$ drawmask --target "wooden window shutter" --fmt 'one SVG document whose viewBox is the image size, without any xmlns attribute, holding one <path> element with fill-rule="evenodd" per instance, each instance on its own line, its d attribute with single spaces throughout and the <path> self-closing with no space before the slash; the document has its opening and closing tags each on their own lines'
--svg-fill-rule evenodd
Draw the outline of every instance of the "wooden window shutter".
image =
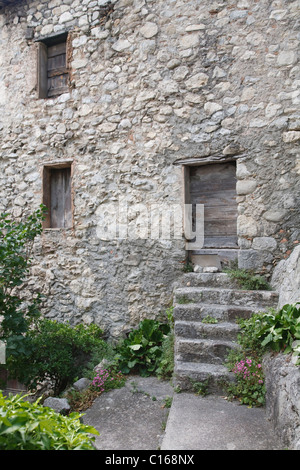
<svg viewBox="0 0 300 470">
<path fill-rule="evenodd" d="M 69 88 L 68 85 L 69 75 L 67 63 L 67 34 L 63 34 L 59 36 L 46 39 L 38 43 L 38 97 L 41 98 L 53 97 L 61 94 L 67 92 Z"/>
<path fill-rule="evenodd" d="M 68 73 L 66 59 L 66 41 L 49 47 L 48 48 L 47 79 L 48 79 L 48 97 L 49 97 L 61 94 L 68 90 Z"/>
<path fill-rule="evenodd" d="M 73 223 L 72 212 L 71 172 L 71 166 L 66 167 L 48 167 L 44 168 L 43 197 L 43 203 L 47 206 L 48 210 L 44 226 L 44 228 L 71 228 Z"/>
</svg>

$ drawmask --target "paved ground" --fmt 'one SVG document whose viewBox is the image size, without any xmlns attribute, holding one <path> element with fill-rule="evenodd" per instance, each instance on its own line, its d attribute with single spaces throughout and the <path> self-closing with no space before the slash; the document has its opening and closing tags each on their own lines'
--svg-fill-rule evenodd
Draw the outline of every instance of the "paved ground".
<svg viewBox="0 0 300 470">
<path fill-rule="evenodd" d="M 172 450 L 281 450 L 282 446 L 276 437 L 270 422 L 266 420 L 264 408 L 249 408 L 236 402 L 228 402 L 223 397 L 212 396 L 202 397 L 191 394 L 181 393 L 183 394 L 175 394 L 170 412 L 166 430 L 163 440 L 161 450 Z"/>
<path fill-rule="evenodd" d="M 143 378 L 139 377 L 129 377 L 126 382 L 126 386 L 120 389 L 116 389 L 103 394 L 97 398 L 90 409 L 86 411 L 83 419 L 84 423 L 94 426 L 100 433 L 95 442 L 97 449 L 106 450 L 156 450 L 160 448 L 170 409 L 165 406 L 165 402 L 173 396 L 173 387 L 167 382 L 158 380 L 154 377 Z"/>
<path fill-rule="evenodd" d="M 160 381 L 154 377 L 145 378 L 137 377 L 130 377 L 125 387 L 108 392 L 96 399 L 92 407 L 86 411 L 83 419 L 84 423 L 94 426 L 100 433 L 95 442 L 97 449 L 104 450 L 181 450 L 278 450 L 283 448 L 274 433 L 271 424 L 266 419 L 264 409 L 258 408 L 251 409 L 234 402 L 228 402 L 224 398 L 215 396 L 200 397 L 189 393 L 173 393 L 173 388 L 168 382 Z M 173 397 L 171 409 L 164 406 L 170 397 Z"/>
</svg>

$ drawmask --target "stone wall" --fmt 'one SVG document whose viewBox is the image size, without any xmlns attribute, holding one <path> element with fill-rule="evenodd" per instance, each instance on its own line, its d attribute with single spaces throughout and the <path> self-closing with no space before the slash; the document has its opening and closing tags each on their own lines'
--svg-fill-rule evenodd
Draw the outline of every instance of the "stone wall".
<svg viewBox="0 0 300 470">
<path fill-rule="evenodd" d="M 299 68 L 297 64 L 299 1 L 251 1 L 123 0 L 108 2 L 101 0 L 40 1 L 17 1 L 0 12 L 0 210 L 10 210 L 17 219 L 37 207 L 42 199 L 42 171 L 45 164 L 69 161 L 73 162 L 73 228 L 69 230 L 46 229 L 37 244 L 33 285 L 48 295 L 44 312 L 51 317 L 76 323 L 81 320 L 98 323 L 109 333 L 115 335 L 144 317 L 156 317 L 170 303 L 173 283 L 180 275 L 186 254 L 184 239 L 105 239 L 99 234 L 106 205 L 125 199 L 130 204 L 174 206 L 182 204 L 183 185 L 180 161 L 205 159 L 213 161 L 228 158 L 237 160 L 238 226 L 240 265 L 270 274 L 278 261 L 287 257 L 299 239 L 299 184 L 300 162 L 297 146 L 300 138 L 299 109 Z M 71 90 L 54 99 L 37 99 L 37 40 L 69 30 Z M 138 217 L 133 214 L 131 220 L 136 223 Z"/>
<path fill-rule="evenodd" d="M 300 298 L 300 246 L 296 246 L 288 258 L 280 261 L 275 268 L 273 272 L 272 279 L 272 286 L 276 289 L 279 294 L 279 298 L 278 307 L 280 308 L 286 304 L 292 304 L 298 302 Z"/>
<path fill-rule="evenodd" d="M 280 354 L 276 356 L 272 355 L 267 355 L 264 359 L 264 369 L 266 377 L 266 387 L 267 391 L 266 398 L 266 411 L 268 419 L 271 421 L 277 434 L 286 448 L 290 450 L 300 450 L 300 400 L 299 396 L 300 380 L 300 368 L 292 363 L 290 355 Z"/>
</svg>

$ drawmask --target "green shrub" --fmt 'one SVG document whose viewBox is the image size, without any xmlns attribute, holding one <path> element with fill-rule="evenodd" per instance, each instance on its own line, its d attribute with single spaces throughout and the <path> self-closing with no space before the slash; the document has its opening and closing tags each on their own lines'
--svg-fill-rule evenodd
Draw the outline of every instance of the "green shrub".
<svg viewBox="0 0 300 470">
<path fill-rule="evenodd" d="M 160 362 L 162 354 L 162 345 L 164 337 L 170 332 L 170 327 L 168 324 L 153 320 L 145 319 L 139 324 L 137 329 L 131 331 L 127 338 L 121 342 L 117 348 L 117 353 L 115 358 L 122 373 L 127 374 L 135 371 L 139 372 L 141 376 L 147 376 L 154 374 Z"/>
<path fill-rule="evenodd" d="M 24 352 L 24 335 L 31 326 L 33 320 L 40 315 L 39 308 L 41 300 L 41 295 L 31 293 L 28 285 L 23 285 L 26 279 L 31 265 L 31 254 L 34 240 L 42 231 L 42 222 L 46 208 L 42 204 L 39 209 L 31 215 L 24 221 L 20 222 L 13 221 L 8 214 L 0 214 L 0 311 L 2 318 L 0 332 L 0 339 L 6 343 L 6 355 L 17 355 Z"/>
<path fill-rule="evenodd" d="M 80 422 L 80 415 L 76 413 L 72 413 L 68 416 L 64 416 L 57 413 L 51 409 L 40 405 L 38 401 L 31 403 L 27 401 L 20 395 L 11 396 L 6 399 L 0 391 L 0 450 L 94 450 L 93 442 L 95 438 L 89 434 L 99 435 L 99 433 L 93 427 L 85 425 Z"/>
<path fill-rule="evenodd" d="M 77 378 L 82 376 L 84 370 L 92 357 L 97 353 L 97 361 L 95 365 L 104 357 L 107 349 L 107 345 L 101 337 L 103 332 L 98 326 L 94 325 L 86 326 L 82 324 L 72 327 L 68 324 L 61 323 L 47 319 L 40 319 L 37 323 L 36 328 L 27 333 L 26 338 L 26 354 L 21 354 L 17 357 L 8 360 L 8 364 L 11 375 L 15 376 L 31 390 L 46 379 L 50 379 L 56 395 L 60 394 L 69 385 Z"/>
</svg>

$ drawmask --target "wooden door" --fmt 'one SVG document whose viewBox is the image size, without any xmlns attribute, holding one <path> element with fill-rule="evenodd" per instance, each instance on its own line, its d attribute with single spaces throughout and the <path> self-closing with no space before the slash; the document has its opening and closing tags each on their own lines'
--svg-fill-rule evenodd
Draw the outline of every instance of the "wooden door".
<svg viewBox="0 0 300 470">
<path fill-rule="evenodd" d="M 189 198 L 191 204 L 204 204 L 204 244 L 203 248 L 237 248 L 237 214 L 236 191 L 236 167 L 235 162 L 226 162 L 228 163 L 212 164 L 200 166 L 190 167 L 189 172 Z"/>
</svg>

